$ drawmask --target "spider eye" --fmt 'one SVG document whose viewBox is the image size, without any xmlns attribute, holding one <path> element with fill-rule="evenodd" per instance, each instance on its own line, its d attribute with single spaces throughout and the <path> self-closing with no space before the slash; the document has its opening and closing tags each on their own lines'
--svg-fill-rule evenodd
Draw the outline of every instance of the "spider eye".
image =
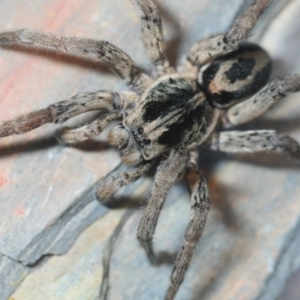
<svg viewBox="0 0 300 300">
<path fill-rule="evenodd" d="M 139 135 L 141 135 L 144 131 L 142 127 L 139 127 L 137 130 Z"/>
<path fill-rule="evenodd" d="M 151 140 L 149 139 L 143 139 L 143 143 L 146 145 L 149 145 L 151 142 Z"/>
</svg>

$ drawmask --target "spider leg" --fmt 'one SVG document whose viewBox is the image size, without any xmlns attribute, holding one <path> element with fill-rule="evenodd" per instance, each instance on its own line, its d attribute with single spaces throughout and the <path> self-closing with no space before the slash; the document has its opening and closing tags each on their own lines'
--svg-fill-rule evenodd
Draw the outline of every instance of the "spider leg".
<svg viewBox="0 0 300 300">
<path fill-rule="evenodd" d="M 147 75 L 139 72 L 132 59 L 124 52 L 117 47 L 106 41 L 97 40 L 79 37 L 62 37 L 26 29 L 22 29 L 16 31 L 0 33 L 0 46 L 15 45 L 26 46 L 41 49 L 51 50 L 57 52 L 61 52 L 73 55 L 95 55 L 103 61 L 128 84 L 128 86 L 137 92 L 141 93 L 152 83 L 152 79 Z"/>
<path fill-rule="evenodd" d="M 75 116 L 89 111 L 98 110 L 110 110 L 119 111 L 128 108 L 129 105 L 138 101 L 138 95 L 134 93 L 113 93 L 105 91 L 99 91 L 97 92 L 92 92 L 79 94 L 74 96 L 68 100 L 64 100 L 51 105 L 46 108 L 26 114 L 20 116 L 14 119 L 0 123 L 0 137 L 11 136 L 9 135 L 20 134 L 30 131 L 47 123 L 62 123 Z"/>
<path fill-rule="evenodd" d="M 126 170 L 116 175 L 108 174 L 106 177 L 102 178 L 98 184 L 96 191 L 96 196 L 99 202 L 106 205 L 113 201 L 112 196 L 115 193 L 121 188 L 127 185 L 136 181 L 148 171 L 152 165 L 154 161 L 147 161 L 141 166 L 131 170 Z"/>
<path fill-rule="evenodd" d="M 156 264 L 156 259 L 153 250 L 152 244 L 152 240 L 159 216 L 164 203 L 168 192 L 172 185 L 181 179 L 187 165 L 189 157 L 188 153 L 181 150 L 172 150 L 168 158 L 160 165 L 156 174 L 150 195 L 148 199 L 148 202 L 143 214 L 143 216 L 138 227 L 137 234 L 138 239 L 142 247 L 144 248 L 151 263 Z"/>
<path fill-rule="evenodd" d="M 162 75 L 175 72 L 175 69 L 171 67 L 169 62 L 166 56 L 164 39 L 162 25 L 161 17 L 159 13 L 158 9 L 155 3 L 151 0 L 133 0 L 137 7 L 141 10 L 143 14 L 141 18 L 141 32 L 144 45 L 146 52 L 154 66 L 158 76 L 162 76 Z"/>
<path fill-rule="evenodd" d="M 183 245 L 182 245 L 175 261 L 174 268 L 171 277 L 171 283 L 167 292 L 165 299 L 170 300 L 174 299 L 177 292 L 180 286 L 183 281 L 193 255 L 197 243 L 201 237 L 204 230 L 205 225 L 208 213 L 210 209 L 208 187 L 205 179 L 199 171 L 196 160 L 191 160 L 187 169 L 186 178 L 187 183 L 188 183 L 191 195 L 191 205 L 192 215 L 185 232 Z"/>
<path fill-rule="evenodd" d="M 289 136 L 280 134 L 273 130 L 259 130 L 255 131 L 227 131 L 218 133 L 213 136 L 211 144 L 211 150 L 221 151 L 229 153 L 248 153 L 265 152 L 284 153 L 299 165 L 300 165 L 300 147 L 299 143 Z"/>
<path fill-rule="evenodd" d="M 282 98 L 291 93 L 300 91 L 300 76 L 298 73 L 297 75 L 287 76 L 282 79 L 276 79 L 268 84 L 255 95 L 249 99 L 233 106 L 227 112 L 227 119 L 231 124 L 236 125 L 244 123 L 249 121 L 261 115 L 265 112 L 274 104 Z"/>
<path fill-rule="evenodd" d="M 83 126 L 73 129 L 67 127 L 63 127 L 56 132 L 56 138 L 61 144 L 68 145 L 76 144 L 89 139 L 98 135 L 99 135 L 110 122 L 117 119 L 121 119 L 123 117 L 123 113 L 109 113 L 103 117 L 95 120 Z"/>
<path fill-rule="evenodd" d="M 244 13 L 241 17 L 237 19 L 231 28 L 224 34 L 219 34 L 210 36 L 198 42 L 192 46 L 188 53 L 188 61 L 194 65 L 202 66 L 203 65 L 214 58 L 231 52 L 237 49 L 240 43 L 244 41 L 248 36 L 250 32 L 256 23 L 258 19 L 268 6 L 272 0 L 254 0 L 252 4 Z"/>
</svg>

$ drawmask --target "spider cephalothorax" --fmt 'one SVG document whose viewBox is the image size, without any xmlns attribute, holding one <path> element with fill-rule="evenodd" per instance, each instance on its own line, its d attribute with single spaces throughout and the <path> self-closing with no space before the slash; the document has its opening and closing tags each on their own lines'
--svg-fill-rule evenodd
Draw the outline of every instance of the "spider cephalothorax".
<svg viewBox="0 0 300 300">
<path fill-rule="evenodd" d="M 199 144 L 208 134 L 212 129 L 213 116 L 214 112 L 206 97 L 201 87 L 194 78 L 183 77 L 176 75 L 166 75 L 158 80 L 145 91 L 133 112 L 123 120 L 122 124 L 115 128 L 111 133 L 111 142 L 119 147 L 123 161 L 128 164 L 135 164 L 145 160 L 150 160 L 175 147 L 181 148 L 182 147 L 186 148 L 193 144 Z"/>
<path fill-rule="evenodd" d="M 125 81 L 133 92 L 121 93 L 102 91 L 79 94 L 70 99 L 53 104 L 44 109 L 30 113 L 0 124 L 0 137 L 24 133 L 47 123 L 61 123 L 79 114 L 94 110 L 101 110 L 101 116 L 80 128 L 61 128 L 57 133 L 58 142 L 69 145 L 75 144 L 98 135 L 112 120 L 119 120 L 119 124 L 109 134 L 110 143 L 118 147 L 124 163 L 133 167 L 115 176 L 107 176 L 101 180 L 95 193 L 100 202 L 109 202 L 113 194 L 122 187 L 140 178 L 152 167 L 158 166 L 153 185 L 143 216 L 139 225 L 137 235 L 151 262 L 156 261 L 152 245 L 152 239 L 163 204 L 170 187 L 185 176 L 190 188 L 192 216 L 185 232 L 183 244 L 176 259 L 166 299 L 174 299 L 190 263 L 195 247 L 203 232 L 209 210 L 209 200 L 207 184 L 197 166 L 196 149 L 204 144 L 214 151 L 223 151 L 228 153 L 269 151 L 286 153 L 299 164 L 300 150 L 299 144 L 290 137 L 277 134 L 275 130 L 235 131 L 224 131 L 230 126 L 244 123 L 260 115 L 285 95 L 300 90 L 300 75 L 294 75 L 268 82 L 271 70 L 271 61 L 267 53 L 257 45 L 244 42 L 259 17 L 272 0 L 254 0 L 252 4 L 225 34 L 214 35 L 200 41 L 191 47 L 184 65 L 179 73 L 170 64 L 165 52 L 161 19 L 155 3 L 151 0 L 133 0 L 141 12 L 142 37 L 146 51 L 154 67 L 153 76 L 140 72 L 128 55 L 109 42 L 76 37 L 70 38 L 51 35 L 24 29 L 0 34 L 0 45 L 23 45 L 77 55 L 95 55 L 102 60 Z"/>
</svg>

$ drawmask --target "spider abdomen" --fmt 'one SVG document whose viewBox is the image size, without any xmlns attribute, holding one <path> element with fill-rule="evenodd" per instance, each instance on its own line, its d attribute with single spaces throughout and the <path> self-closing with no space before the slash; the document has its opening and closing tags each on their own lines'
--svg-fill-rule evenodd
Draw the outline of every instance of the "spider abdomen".
<svg viewBox="0 0 300 300">
<path fill-rule="evenodd" d="M 238 50 L 218 58 L 211 63 L 202 73 L 202 84 L 209 98 L 213 105 L 219 108 L 227 108 L 239 101 L 251 96 L 260 90 L 268 82 L 272 68 L 271 65 L 271 60 L 267 52 L 257 45 L 249 43 L 242 43 Z"/>
</svg>

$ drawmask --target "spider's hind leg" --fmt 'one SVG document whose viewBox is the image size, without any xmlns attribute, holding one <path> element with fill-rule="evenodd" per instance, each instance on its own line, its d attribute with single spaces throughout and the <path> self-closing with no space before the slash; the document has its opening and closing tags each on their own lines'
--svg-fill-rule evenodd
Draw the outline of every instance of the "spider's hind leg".
<svg viewBox="0 0 300 300">
<path fill-rule="evenodd" d="M 201 66 L 213 59 L 217 57 L 231 52 L 237 50 L 239 44 L 245 40 L 261 15 L 265 10 L 271 2 L 271 0 L 254 0 L 253 3 L 245 12 L 240 18 L 238 18 L 231 28 L 224 34 L 213 35 L 206 38 L 198 42 L 189 50 L 188 57 L 188 61 L 194 65 Z"/>
</svg>

